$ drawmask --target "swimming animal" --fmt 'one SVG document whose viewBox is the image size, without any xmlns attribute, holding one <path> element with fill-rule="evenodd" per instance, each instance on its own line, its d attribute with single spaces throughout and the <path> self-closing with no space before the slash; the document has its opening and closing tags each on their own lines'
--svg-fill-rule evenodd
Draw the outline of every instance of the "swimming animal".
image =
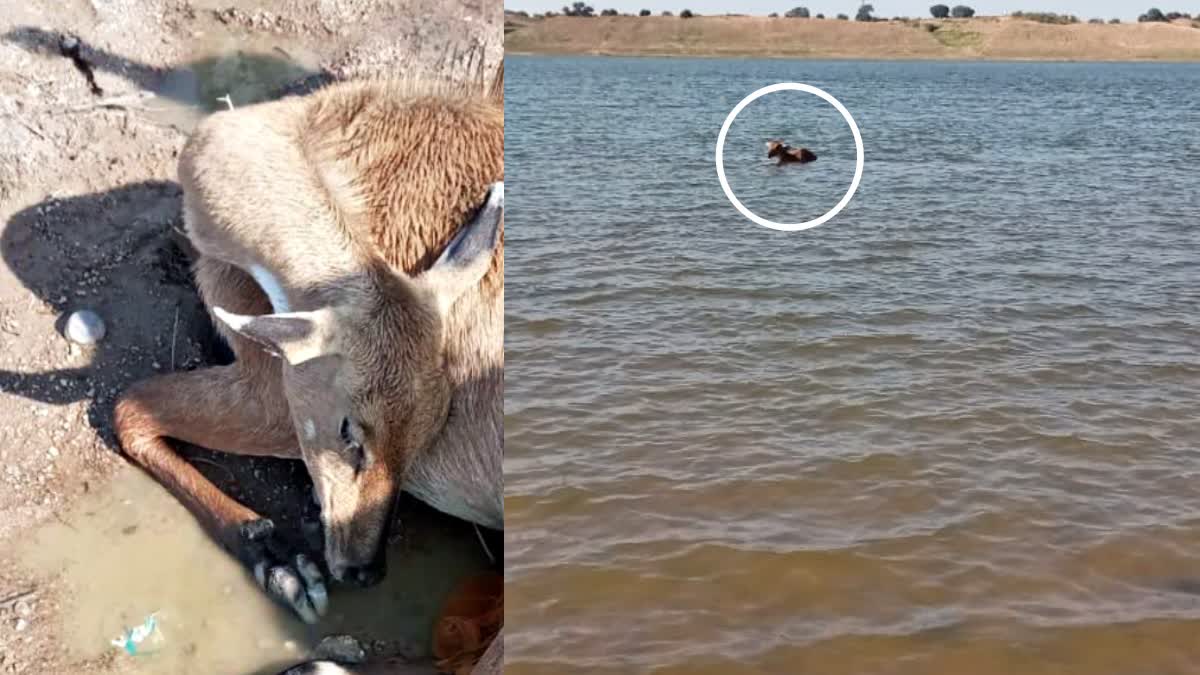
<svg viewBox="0 0 1200 675">
<path fill-rule="evenodd" d="M 778 164 L 793 163 L 808 163 L 816 160 L 817 156 L 812 152 L 806 148 L 794 148 L 780 141 L 770 141 L 766 143 L 768 150 L 767 158 L 778 158 Z"/>
</svg>

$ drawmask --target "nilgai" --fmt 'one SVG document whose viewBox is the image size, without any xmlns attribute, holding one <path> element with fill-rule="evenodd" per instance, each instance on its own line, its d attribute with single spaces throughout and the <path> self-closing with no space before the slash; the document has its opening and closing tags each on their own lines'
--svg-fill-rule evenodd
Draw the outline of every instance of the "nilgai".
<svg viewBox="0 0 1200 675">
<path fill-rule="evenodd" d="M 200 124 L 182 152 L 179 165 L 186 235 L 199 253 L 193 271 L 200 295 L 237 359 L 230 365 L 156 376 L 133 384 L 117 401 L 114 423 L 123 451 L 181 500 L 214 537 L 250 569 L 262 588 L 311 623 L 328 610 L 325 576 L 316 561 L 282 544 L 271 522 L 222 492 L 171 448 L 168 438 L 236 454 L 301 458 L 312 478 L 323 525 L 325 562 L 332 578 L 368 586 L 383 577 L 388 524 L 401 487 L 439 510 L 490 528 L 503 528 L 503 68 L 490 89 L 447 83 L 361 81 L 337 83 L 311 94 L 215 113 Z M 483 661 L 503 653 L 500 637 Z"/>
<path fill-rule="evenodd" d="M 812 152 L 806 148 L 795 148 L 777 140 L 767 142 L 768 153 L 766 157 L 771 158 L 778 157 L 778 164 L 793 163 L 808 163 L 816 160 L 817 156 Z"/>
</svg>

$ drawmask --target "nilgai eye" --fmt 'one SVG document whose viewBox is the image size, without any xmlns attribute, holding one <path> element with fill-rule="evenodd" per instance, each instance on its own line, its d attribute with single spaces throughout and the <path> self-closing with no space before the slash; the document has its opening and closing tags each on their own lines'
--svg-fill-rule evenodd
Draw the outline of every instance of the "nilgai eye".
<svg viewBox="0 0 1200 675">
<path fill-rule="evenodd" d="M 355 439 L 351 431 L 350 422 L 348 418 L 343 418 L 340 430 L 340 434 L 341 438 L 346 445 L 347 459 L 357 475 L 363 469 L 365 462 L 365 450 L 361 442 Z"/>
</svg>

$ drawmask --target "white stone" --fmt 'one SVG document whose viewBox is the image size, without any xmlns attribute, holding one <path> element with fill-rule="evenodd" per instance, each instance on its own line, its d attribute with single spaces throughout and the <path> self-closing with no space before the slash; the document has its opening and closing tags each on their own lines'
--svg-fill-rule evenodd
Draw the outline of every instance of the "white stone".
<svg viewBox="0 0 1200 675">
<path fill-rule="evenodd" d="M 101 317 L 95 311 L 84 309 L 72 313 L 68 318 L 65 329 L 66 337 L 73 342 L 84 345 L 94 344 L 103 339 L 106 333 L 106 327 Z"/>
</svg>

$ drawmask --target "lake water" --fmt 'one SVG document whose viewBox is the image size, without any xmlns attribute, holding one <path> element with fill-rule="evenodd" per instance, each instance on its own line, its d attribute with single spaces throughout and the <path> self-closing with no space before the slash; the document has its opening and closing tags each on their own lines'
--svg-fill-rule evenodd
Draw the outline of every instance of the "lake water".
<svg viewBox="0 0 1200 675">
<path fill-rule="evenodd" d="M 506 138 L 509 191 L 506 430 L 507 672 L 513 673 L 912 673 L 1194 673 L 1200 671 L 1200 283 L 1200 66 L 1159 64 L 907 63 L 509 57 Z M 717 132 L 732 107 L 754 90 L 784 80 L 823 87 L 848 107 L 861 129 L 867 158 L 860 190 L 845 211 L 825 226 L 797 234 L 765 230 L 743 219 L 722 195 L 713 162 Z M 794 221 L 821 214 L 842 197 L 854 169 L 854 141 L 839 114 L 810 95 L 788 92 L 754 102 L 738 117 L 725 148 L 730 184 L 747 206 L 767 217 Z M 762 144 L 775 136 L 817 152 L 815 164 L 773 169 Z"/>
</svg>

